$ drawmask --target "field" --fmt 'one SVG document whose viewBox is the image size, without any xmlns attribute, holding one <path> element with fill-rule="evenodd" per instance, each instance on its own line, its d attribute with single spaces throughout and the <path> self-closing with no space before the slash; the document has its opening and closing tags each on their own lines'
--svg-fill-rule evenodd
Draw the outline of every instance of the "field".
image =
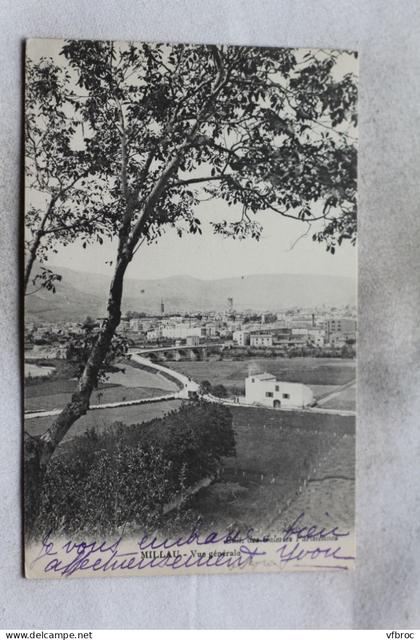
<svg viewBox="0 0 420 640">
<path fill-rule="evenodd" d="M 303 511 L 311 524 L 352 527 L 354 515 L 354 417 L 300 412 L 284 412 L 258 408 L 236 407 L 232 409 L 238 456 L 224 460 L 220 476 L 213 484 L 197 493 L 185 507 L 193 520 L 200 517 L 205 528 L 251 527 L 262 532 L 277 531 Z M 198 382 L 207 378 L 213 384 L 222 384 L 228 388 L 242 387 L 245 376 L 254 371 L 268 371 L 281 379 L 309 384 L 318 398 L 332 392 L 355 377 L 355 361 L 325 360 L 309 358 L 281 359 L 262 358 L 243 361 L 226 360 L 168 363 L 169 367 L 185 373 Z M 162 376 L 127 365 L 126 373 L 112 373 L 108 384 L 95 391 L 91 399 L 94 404 L 158 395 L 177 388 L 174 384 Z M 92 427 L 101 432 L 117 421 L 129 424 L 146 422 L 180 406 L 180 400 L 145 405 L 92 411 L 75 423 L 62 444 Z M 60 375 L 60 379 L 45 380 L 26 386 L 25 409 L 45 409 L 63 406 L 73 390 L 75 382 Z M 335 394 L 322 405 L 327 409 L 354 409 L 355 385 Z M 25 429 L 33 435 L 43 433 L 53 421 L 52 417 L 26 420 Z"/>
<path fill-rule="evenodd" d="M 119 372 L 109 374 L 106 384 L 100 384 L 98 389 L 92 393 L 91 404 L 101 404 L 148 397 L 154 397 L 178 390 L 175 384 L 162 376 L 133 367 L 125 364 L 125 373 Z M 70 398 L 76 387 L 76 380 L 60 377 L 55 379 L 49 379 L 31 383 L 25 387 L 25 411 L 47 410 L 63 407 Z"/>
<path fill-rule="evenodd" d="M 226 359 L 219 361 L 213 360 L 189 362 L 170 362 L 167 366 L 188 375 L 198 383 L 207 380 L 213 385 L 223 385 L 229 393 L 234 394 L 244 393 L 244 378 L 253 373 L 266 371 L 275 375 L 277 379 L 290 382 L 300 382 L 310 386 L 317 400 L 330 393 L 354 379 L 356 374 L 355 360 L 336 359 L 308 358 L 301 358 L 249 358 L 245 360 L 236 360 Z M 324 404 L 324 408 L 342 410 L 355 410 L 355 388 L 353 387 L 337 394 Z"/>
<path fill-rule="evenodd" d="M 219 480 L 201 491 L 191 500 L 189 506 L 195 516 L 202 518 L 204 529 L 214 528 L 223 529 L 236 525 L 243 530 L 251 527 L 262 532 L 276 531 L 301 513 L 305 513 L 306 521 L 325 526 L 330 525 L 352 528 L 354 522 L 354 417 L 316 414 L 311 415 L 303 412 L 283 413 L 262 409 L 236 408 L 232 410 L 236 437 L 237 457 L 225 459 Z"/>
<path fill-rule="evenodd" d="M 356 402 L 356 389 L 355 385 L 344 389 L 334 397 L 322 404 L 322 407 L 330 409 L 354 410 Z"/>
<path fill-rule="evenodd" d="M 266 371 L 275 375 L 277 379 L 292 382 L 300 382 L 304 384 L 328 386 L 345 384 L 355 377 L 355 360 L 310 358 L 255 358 L 243 360 L 230 360 L 226 359 L 219 361 L 213 360 L 189 362 L 170 362 L 167 366 L 188 375 L 197 382 L 208 380 L 213 384 L 221 384 L 227 387 L 237 386 L 243 388 L 245 377 L 251 374 Z"/>
<path fill-rule="evenodd" d="M 156 388 L 126 388 L 121 386 L 111 385 L 109 386 L 102 386 L 93 392 L 91 398 L 91 404 L 98 405 L 127 400 L 131 400 L 148 397 L 154 397 L 164 395 L 166 391 Z M 57 392 L 57 393 L 38 396 L 27 397 L 25 401 L 25 410 L 28 411 L 48 410 L 58 408 L 62 408 L 71 397 L 71 393 L 63 393 Z"/>
<path fill-rule="evenodd" d="M 114 422 L 119 421 L 129 424 L 145 422 L 151 420 L 156 417 L 161 417 L 171 410 L 180 406 L 181 401 L 177 400 L 160 402 L 143 405 L 139 405 L 91 411 L 76 422 L 65 437 L 66 440 L 83 433 L 89 428 L 95 427 L 99 432 L 110 427 Z M 25 422 L 25 430 L 32 435 L 37 435 L 42 433 L 48 429 L 54 419 L 53 417 L 45 417 L 41 418 L 27 419 Z"/>
<path fill-rule="evenodd" d="M 127 400 L 164 395 L 172 391 L 177 391 L 177 385 L 163 376 L 125 364 L 125 372 L 118 372 L 109 374 L 107 384 L 102 384 L 92 394 L 91 403 L 96 405 Z M 105 409 L 91 411 L 76 422 L 65 437 L 66 441 L 92 427 L 100 431 L 104 430 L 118 420 L 128 424 L 145 422 L 156 417 L 161 417 L 169 411 L 179 406 L 180 401 L 159 402 L 143 405 Z M 54 409 L 63 407 L 70 398 L 77 381 L 65 377 L 69 372 L 58 368 L 56 378 L 35 382 L 25 387 L 25 410 L 30 411 Z M 55 417 L 48 416 L 40 418 L 25 419 L 25 430 L 34 436 L 43 433 L 52 423 Z"/>
<path fill-rule="evenodd" d="M 234 525 L 243 529 L 251 527 L 261 533 L 279 530 L 303 511 L 308 522 L 324 526 L 352 527 L 354 515 L 354 417 L 304 412 L 283 412 L 260 408 L 234 407 L 232 411 L 237 455 L 224 460 L 219 478 L 213 484 L 197 493 L 182 510 L 189 510 L 188 518 L 195 520 L 201 518 L 204 528 L 224 529 Z M 93 427 L 102 432 L 117 420 L 129 424 L 147 422 L 180 406 L 180 400 L 92 411 L 76 422 L 67 435 L 63 443 Z M 64 388 L 63 381 L 51 380 L 27 387 L 28 400 L 40 402 L 61 396 L 57 391 Z M 341 377 L 353 378 L 355 368 L 338 362 L 323 369 L 323 363 L 316 362 L 313 370 L 307 361 L 302 369 L 308 379 L 316 373 L 320 382 L 328 381 L 330 368 L 336 367 Z M 105 402 L 105 394 L 124 393 L 127 397 L 139 397 L 139 393 L 153 393 L 156 388 L 124 387 L 114 385 L 101 390 L 103 394 L 101 401 Z M 52 417 L 26 420 L 25 429 L 32 435 L 43 433 L 53 421 Z M 349 387 L 324 404 L 327 409 L 331 403 L 341 404 L 343 409 L 354 401 L 355 387 Z M 230 364 L 230 375 L 238 375 L 237 364 L 246 367 L 247 363 L 220 362 L 216 366 L 224 365 L 225 382 Z M 319 392 L 327 393 L 337 386 L 318 384 Z M 207 366 L 206 362 L 182 363 L 188 367 L 196 365 Z M 300 372 L 293 360 L 289 371 Z M 156 380 L 155 374 L 146 374 L 150 376 L 149 383 Z M 37 387 L 45 393 L 36 396 Z M 131 377 L 131 384 L 135 385 L 137 378 Z"/>
</svg>

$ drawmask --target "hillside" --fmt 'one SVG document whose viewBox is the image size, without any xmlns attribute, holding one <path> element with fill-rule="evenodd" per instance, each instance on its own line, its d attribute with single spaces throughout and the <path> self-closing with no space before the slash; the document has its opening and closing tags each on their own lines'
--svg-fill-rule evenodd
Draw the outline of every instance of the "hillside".
<svg viewBox="0 0 420 640">
<path fill-rule="evenodd" d="M 240 311 L 246 309 L 275 311 L 295 306 L 305 307 L 326 305 L 331 306 L 338 306 L 355 303 L 356 288 L 354 279 L 335 276 L 304 274 L 261 274 L 213 280 L 202 280 L 189 276 L 175 276 L 159 279 L 147 280 L 126 278 L 123 301 L 123 311 L 132 310 L 154 313 L 159 313 L 161 299 L 164 301 L 166 313 L 202 310 L 222 310 L 226 308 L 228 296 L 234 298 L 234 308 Z M 109 278 L 104 275 L 82 272 L 61 268 L 56 269 L 63 276 L 55 294 L 42 290 L 26 298 L 26 314 L 27 320 L 75 321 L 83 319 L 86 315 L 99 316 L 105 313 Z"/>
</svg>

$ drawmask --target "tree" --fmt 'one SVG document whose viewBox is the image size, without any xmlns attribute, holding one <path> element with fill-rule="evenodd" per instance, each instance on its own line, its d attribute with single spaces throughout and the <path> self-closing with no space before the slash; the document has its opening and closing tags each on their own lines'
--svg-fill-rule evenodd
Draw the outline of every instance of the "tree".
<svg viewBox="0 0 420 640">
<path fill-rule="evenodd" d="M 85 137 L 86 152 L 95 159 L 95 176 L 107 186 L 107 233 L 118 237 L 118 246 L 108 298 L 107 315 L 87 360 L 76 391 L 67 405 L 38 443 L 39 464 L 45 466 L 57 446 L 74 422 L 88 411 L 91 394 L 121 318 L 121 304 L 125 271 L 142 244 L 156 241 L 166 228 L 174 226 L 181 237 L 184 232 L 200 233 L 199 203 L 202 197 L 223 199 L 229 206 L 241 205 L 239 220 L 213 223 L 214 232 L 237 238 L 260 237 L 262 227 L 253 214 L 270 211 L 311 225 L 322 219 L 323 229 L 313 234 L 314 240 L 325 242 L 331 252 L 346 239 L 354 243 L 356 232 L 356 150 L 351 130 L 356 121 L 355 110 L 357 94 L 354 76 L 337 63 L 344 58 L 350 59 L 352 54 L 336 52 L 297 52 L 286 49 L 176 45 L 118 44 L 110 42 L 70 41 L 63 47 L 61 55 L 71 70 L 80 93 L 68 97 L 73 109 L 92 135 Z"/>
<path fill-rule="evenodd" d="M 25 502 L 27 530 L 29 536 L 43 535 L 51 531 L 57 534 L 64 533 L 68 535 L 97 532 L 106 535 L 116 534 L 123 527 L 133 525 L 144 528 L 162 525 L 163 507 L 183 492 L 187 493 L 199 480 L 217 475 L 222 457 L 235 455 L 235 438 L 230 411 L 226 407 L 211 403 L 195 403 L 141 425 L 116 423 L 109 429 L 98 434 L 94 429 L 73 438 L 65 451 L 51 460 L 40 494 L 40 510 L 35 512 L 33 502 Z"/>
<path fill-rule="evenodd" d="M 32 284 L 55 291 L 56 282 L 61 280 L 61 276 L 45 266 L 49 251 L 54 251 L 57 243 L 66 244 L 80 238 L 87 242 L 94 240 L 102 241 L 102 228 L 101 220 L 106 214 L 107 210 L 103 197 L 104 177 L 95 173 L 96 158 L 86 149 L 86 139 L 82 134 L 86 125 L 71 106 L 74 96 L 69 71 L 46 58 L 42 58 L 38 63 L 26 60 L 25 110 L 25 170 L 27 187 L 25 251 L 24 289 L 26 294 L 32 276 Z"/>
<path fill-rule="evenodd" d="M 227 390 L 224 385 L 220 384 L 213 386 L 212 391 L 213 395 L 214 395 L 220 398 L 225 398 L 229 395 L 228 394 Z"/>
<path fill-rule="evenodd" d="M 349 341 L 346 341 L 346 344 L 341 347 L 340 354 L 342 358 L 354 358 L 355 356 L 354 341 L 352 345 Z"/>
<path fill-rule="evenodd" d="M 200 393 L 206 395 L 212 392 L 212 386 L 209 380 L 203 380 L 200 384 Z"/>
<path fill-rule="evenodd" d="M 67 337 L 67 359 L 78 367 L 78 374 L 82 374 L 101 329 L 99 324 L 87 316 L 82 325 L 82 333 L 70 332 Z M 107 353 L 97 371 L 96 377 L 93 388 L 96 389 L 100 382 L 104 382 L 107 378 L 107 373 L 113 370 L 114 362 L 122 357 L 126 354 L 128 346 L 127 340 L 116 332 L 113 337 Z"/>
</svg>

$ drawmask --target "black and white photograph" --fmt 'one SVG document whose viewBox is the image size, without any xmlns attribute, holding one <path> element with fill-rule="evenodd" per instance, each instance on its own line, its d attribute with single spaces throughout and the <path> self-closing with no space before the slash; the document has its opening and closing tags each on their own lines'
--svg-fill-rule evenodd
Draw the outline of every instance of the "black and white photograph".
<svg viewBox="0 0 420 640">
<path fill-rule="evenodd" d="M 98 577 L 260 571 L 347 571 L 355 565 L 355 468 L 357 321 L 357 126 L 358 58 L 356 51 L 341 50 L 86 40 L 33 39 L 26 41 L 24 127 L 25 182 L 24 295 L 24 505 L 25 575 L 29 578 Z"/>
</svg>

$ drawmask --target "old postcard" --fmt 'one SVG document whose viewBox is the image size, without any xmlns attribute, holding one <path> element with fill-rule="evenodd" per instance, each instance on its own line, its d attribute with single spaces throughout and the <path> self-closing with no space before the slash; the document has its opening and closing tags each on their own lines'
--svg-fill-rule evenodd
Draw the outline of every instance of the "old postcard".
<svg viewBox="0 0 420 640">
<path fill-rule="evenodd" d="M 24 504 L 26 577 L 53 578 L 260 571 L 347 570 L 355 565 L 354 511 L 356 384 L 356 266 L 357 54 L 351 51 L 127 42 L 35 39 L 27 42 L 25 88 L 25 311 Z"/>
</svg>

